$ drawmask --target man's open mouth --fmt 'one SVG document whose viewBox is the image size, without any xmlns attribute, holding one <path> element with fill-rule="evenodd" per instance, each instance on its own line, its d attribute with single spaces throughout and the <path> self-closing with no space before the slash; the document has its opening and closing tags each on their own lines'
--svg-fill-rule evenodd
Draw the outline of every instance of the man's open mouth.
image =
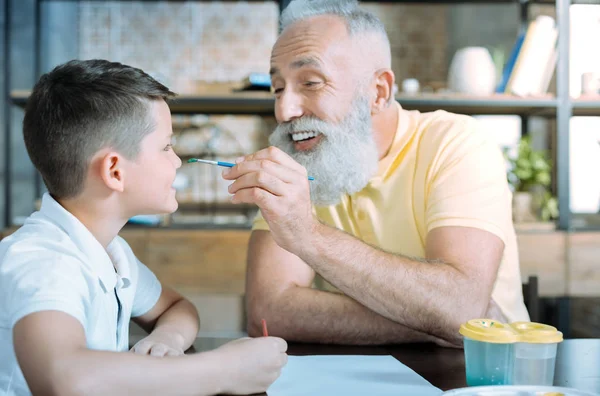
<svg viewBox="0 0 600 396">
<path fill-rule="evenodd" d="M 294 142 L 299 142 L 309 140 L 314 138 L 320 135 L 320 133 L 319 132 L 309 131 L 305 131 L 301 132 L 296 132 L 291 134 L 291 137 Z"/>
</svg>

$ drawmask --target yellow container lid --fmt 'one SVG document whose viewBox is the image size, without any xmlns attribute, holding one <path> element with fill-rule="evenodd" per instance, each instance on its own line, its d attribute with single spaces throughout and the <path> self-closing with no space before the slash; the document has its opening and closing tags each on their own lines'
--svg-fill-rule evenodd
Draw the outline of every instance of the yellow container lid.
<svg viewBox="0 0 600 396">
<path fill-rule="evenodd" d="M 554 327 L 552 326 L 534 322 L 513 322 L 510 326 L 519 333 L 519 342 L 532 343 L 558 343 L 563 341 L 563 334 Z"/>
<path fill-rule="evenodd" d="M 514 343 L 518 342 L 529 343 L 557 343 L 563 340 L 562 333 L 558 331 L 555 327 L 539 323 L 531 322 L 514 322 L 509 324 L 505 324 L 491 319 L 473 319 L 462 325 L 459 330 L 460 334 L 468 338 L 478 341 L 492 343 Z"/>
<path fill-rule="evenodd" d="M 496 343 L 512 343 L 516 342 L 516 335 L 513 329 L 502 323 L 489 319 L 473 319 L 462 325 L 461 326 L 459 332 L 464 336 L 477 341 Z"/>
</svg>

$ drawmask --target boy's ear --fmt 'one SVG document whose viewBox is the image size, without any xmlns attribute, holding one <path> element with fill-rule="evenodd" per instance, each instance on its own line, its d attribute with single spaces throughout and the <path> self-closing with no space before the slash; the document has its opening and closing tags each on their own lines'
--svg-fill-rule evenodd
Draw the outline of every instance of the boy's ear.
<svg viewBox="0 0 600 396">
<path fill-rule="evenodd" d="M 109 152 L 102 158 L 100 166 L 100 175 L 106 186 L 112 190 L 119 192 L 124 192 L 124 160 L 121 155 L 115 152 Z"/>
</svg>

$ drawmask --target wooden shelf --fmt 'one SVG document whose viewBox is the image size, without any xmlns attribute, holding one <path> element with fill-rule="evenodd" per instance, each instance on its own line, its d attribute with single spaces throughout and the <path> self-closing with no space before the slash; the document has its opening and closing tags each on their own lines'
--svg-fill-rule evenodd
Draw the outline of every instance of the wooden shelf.
<svg viewBox="0 0 600 396">
<path fill-rule="evenodd" d="M 592 99 L 579 99 L 573 100 L 572 104 L 573 108 L 573 115 L 580 116 L 600 116 L 600 96 Z"/>
<path fill-rule="evenodd" d="M 214 94 L 198 96 L 191 96 L 183 95 L 178 97 L 170 103 L 171 111 L 175 114 L 192 114 L 196 113 L 205 114 L 230 114 L 274 116 L 274 99 L 272 93 L 260 92 L 240 92 L 221 94 Z"/>
<path fill-rule="evenodd" d="M 398 101 L 405 109 L 424 111 L 434 111 L 440 109 L 455 113 L 475 115 L 488 114 L 497 114 L 502 115 L 506 114 L 529 115 L 554 115 L 556 111 L 557 102 L 555 98 L 550 96 L 538 98 L 521 98 L 513 96 L 499 94 L 486 97 L 477 97 L 453 94 L 449 95 L 427 94 L 429 95 L 407 96 L 401 95 L 396 97 Z"/>
<path fill-rule="evenodd" d="M 235 114 L 266 115 L 273 116 L 274 101 L 273 96 L 269 92 L 257 91 L 246 91 L 248 92 L 222 93 L 212 93 L 204 95 L 193 96 L 189 95 L 180 95 L 169 103 L 172 114 Z M 23 108 L 25 107 L 30 91 L 12 91 L 11 96 L 13 103 Z"/>
<path fill-rule="evenodd" d="M 459 95 L 424 94 L 424 95 L 411 96 L 399 95 L 396 100 L 406 109 L 427 112 L 441 109 L 451 112 L 474 115 L 483 114 L 500 114 L 539 115 L 552 116 L 556 114 L 557 100 L 550 96 L 539 98 L 522 98 L 506 95 L 495 95 L 487 97 L 478 97 Z M 213 93 L 195 96 L 187 95 L 181 95 L 170 103 L 171 111 L 175 114 L 243 114 L 273 116 L 274 99 L 271 93 L 265 92 L 236 92 L 219 94 Z M 11 96 L 13 102 L 21 107 L 25 106 L 29 93 L 28 91 L 14 91 Z M 594 105 L 590 104 L 586 101 L 579 104 L 578 110 L 585 111 L 600 110 L 600 105 L 593 101 Z M 589 108 L 584 106 L 593 106 Z"/>
</svg>

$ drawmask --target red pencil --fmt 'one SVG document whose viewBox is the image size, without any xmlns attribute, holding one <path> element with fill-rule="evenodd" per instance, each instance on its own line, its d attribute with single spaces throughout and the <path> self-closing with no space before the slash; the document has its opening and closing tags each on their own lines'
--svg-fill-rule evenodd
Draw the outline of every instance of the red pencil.
<svg viewBox="0 0 600 396">
<path fill-rule="evenodd" d="M 267 325 L 265 319 L 261 319 L 262 325 L 263 336 L 267 337 L 268 336 Z"/>
</svg>

